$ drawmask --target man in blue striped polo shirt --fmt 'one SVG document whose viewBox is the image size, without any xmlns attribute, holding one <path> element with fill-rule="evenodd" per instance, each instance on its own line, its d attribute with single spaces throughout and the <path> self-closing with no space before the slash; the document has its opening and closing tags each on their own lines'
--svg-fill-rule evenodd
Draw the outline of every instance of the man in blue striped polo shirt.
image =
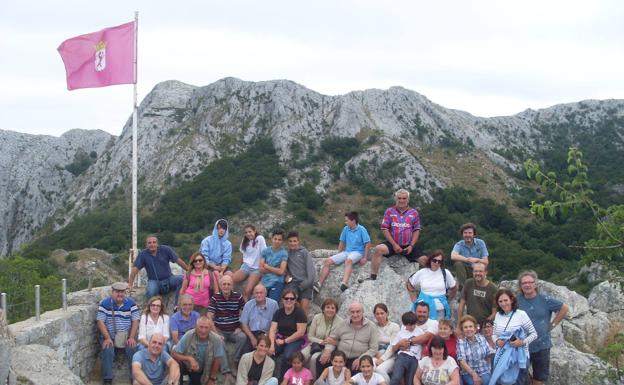
<svg viewBox="0 0 624 385">
<path fill-rule="evenodd" d="M 96 318 L 98 330 L 101 334 L 102 356 L 101 370 L 104 384 L 112 384 L 113 374 L 112 366 L 116 348 L 120 350 L 124 349 L 127 357 L 129 378 L 132 380 L 131 368 L 132 358 L 136 350 L 137 343 L 136 339 L 140 317 L 140 311 L 134 300 L 126 297 L 126 292 L 128 288 L 128 284 L 124 282 L 117 282 L 112 284 L 112 291 L 111 296 L 102 300 L 99 305 Z"/>
</svg>

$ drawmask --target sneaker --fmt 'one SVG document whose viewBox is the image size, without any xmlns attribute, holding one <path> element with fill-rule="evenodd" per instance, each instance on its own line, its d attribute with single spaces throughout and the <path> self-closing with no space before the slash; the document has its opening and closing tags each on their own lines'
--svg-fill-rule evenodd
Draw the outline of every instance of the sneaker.
<svg viewBox="0 0 624 385">
<path fill-rule="evenodd" d="M 349 288 L 346 284 L 342 283 L 340 287 L 340 289 L 343 293 L 345 291 Z"/>
<path fill-rule="evenodd" d="M 320 293 L 321 289 L 321 284 L 319 282 L 315 282 L 313 285 L 313 289 L 316 293 Z"/>
<path fill-rule="evenodd" d="M 377 278 L 376 274 L 375 276 L 372 275 L 367 278 L 360 278 L 358 279 L 358 283 L 362 283 L 366 281 L 373 280 L 373 281 L 377 279 Z"/>
</svg>

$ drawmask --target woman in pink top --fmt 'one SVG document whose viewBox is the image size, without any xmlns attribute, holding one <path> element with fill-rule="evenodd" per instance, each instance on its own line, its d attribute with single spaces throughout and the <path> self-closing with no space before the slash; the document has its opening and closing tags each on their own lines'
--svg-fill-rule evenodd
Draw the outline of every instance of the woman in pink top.
<svg viewBox="0 0 624 385">
<path fill-rule="evenodd" d="M 210 301 L 211 294 L 218 291 L 218 282 L 215 278 L 214 274 L 207 269 L 205 260 L 201 253 L 197 252 L 192 255 L 188 264 L 189 268 L 184 277 L 181 293 L 191 295 L 194 300 L 194 310 L 198 312 L 202 315 L 205 315 Z"/>
</svg>

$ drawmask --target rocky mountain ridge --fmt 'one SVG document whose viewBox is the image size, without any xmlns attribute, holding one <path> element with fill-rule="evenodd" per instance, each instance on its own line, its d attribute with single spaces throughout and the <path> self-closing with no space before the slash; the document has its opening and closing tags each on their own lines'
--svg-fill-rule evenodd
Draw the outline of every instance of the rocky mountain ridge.
<svg viewBox="0 0 624 385">
<path fill-rule="evenodd" d="M 480 118 L 463 111 L 447 109 L 432 102 L 422 95 L 401 87 L 384 90 L 373 89 L 336 96 L 323 95 L 288 80 L 250 82 L 226 78 L 204 87 L 198 87 L 175 81 L 166 81 L 159 84 L 144 98 L 139 109 L 139 200 L 146 193 L 151 198 L 140 201 L 141 205 L 149 207 L 157 204 L 157 196 L 183 181 L 191 179 L 213 160 L 243 150 L 259 137 L 270 137 L 282 162 L 289 167 L 289 183 L 298 184 L 305 180 L 305 171 L 316 170 L 320 174 L 319 192 L 326 192 L 336 179 L 327 163 L 314 161 L 323 141 L 331 137 L 356 138 L 362 145 L 360 151 L 342 165 L 338 178 L 354 174 L 376 183 L 394 188 L 406 187 L 428 200 L 432 189 L 457 184 L 452 169 L 461 172 L 461 164 L 468 158 L 479 167 L 476 172 L 487 170 L 498 175 L 502 181 L 502 191 L 514 188 L 515 182 L 507 172 L 520 169 L 522 161 L 537 149 L 550 146 L 554 140 L 549 130 L 568 121 L 590 131 L 595 123 L 610 119 L 624 119 L 624 100 L 590 101 L 561 105 L 538 111 L 528 110 L 509 117 Z M 12 184 L 0 185 L 0 193 L 7 197 L 0 206 L 0 215 L 7 219 L 0 224 L 0 253 L 7 254 L 33 238 L 47 221 L 50 230 L 62 227 L 74 217 L 96 207 L 116 190 L 127 194 L 130 188 L 131 122 L 129 118 L 119 138 L 100 132 L 67 133 L 60 138 L 30 136 L 2 131 L 0 136 L 3 146 L 11 149 L 26 148 L 25 152 L 9 151 L 0 157 L 1 168 L 13 170 L 2 181 L 13 180 Z M 63 167 L 70 163 L 78 150 L 97 154 L 95 161 L 76 178 Z M 440 152 L 450 153 L 452 167 L 438 165 L 432 159 Z M 624 142 L 624 124 L 616 130 L 619 142 Z M 36 150 L 41 156 L 25 156 Z M 70 141 L 76 135 L 84 138 Z M 21 192 L 30 189 L 30 196 Z M 381 172 L 391 167 L 392 172 Z"/>
</svg>

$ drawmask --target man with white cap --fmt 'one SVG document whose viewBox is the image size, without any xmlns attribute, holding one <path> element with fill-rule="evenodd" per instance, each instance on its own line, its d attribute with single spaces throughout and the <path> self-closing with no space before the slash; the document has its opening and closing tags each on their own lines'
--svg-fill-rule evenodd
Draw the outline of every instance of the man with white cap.
<svg viewBox="0 0 624 385">
<path fill-rule="evenodd" d="M 98 329 L 101 335 L 100 340 L 102 348 L 102 361 L 101 366 L 103 381 L 105 385 L 112 384 L 113 376 L 113 361 L 116 350 L 124 350 L 127 357 L 128 365 L 129 377 L 132 383 L 131 363 L 132 358 L 136 350 L 137 344 L 136 340 L 140 317 L 140 311 L 135 301 L 130 298 L 126 298 L 126 292 L 128 288 L 128 284 L 124 282 L 116 282 L 111 285 L 111 296 L 102 300 L 99 304 L 96 320 Z"/>
</svg>

